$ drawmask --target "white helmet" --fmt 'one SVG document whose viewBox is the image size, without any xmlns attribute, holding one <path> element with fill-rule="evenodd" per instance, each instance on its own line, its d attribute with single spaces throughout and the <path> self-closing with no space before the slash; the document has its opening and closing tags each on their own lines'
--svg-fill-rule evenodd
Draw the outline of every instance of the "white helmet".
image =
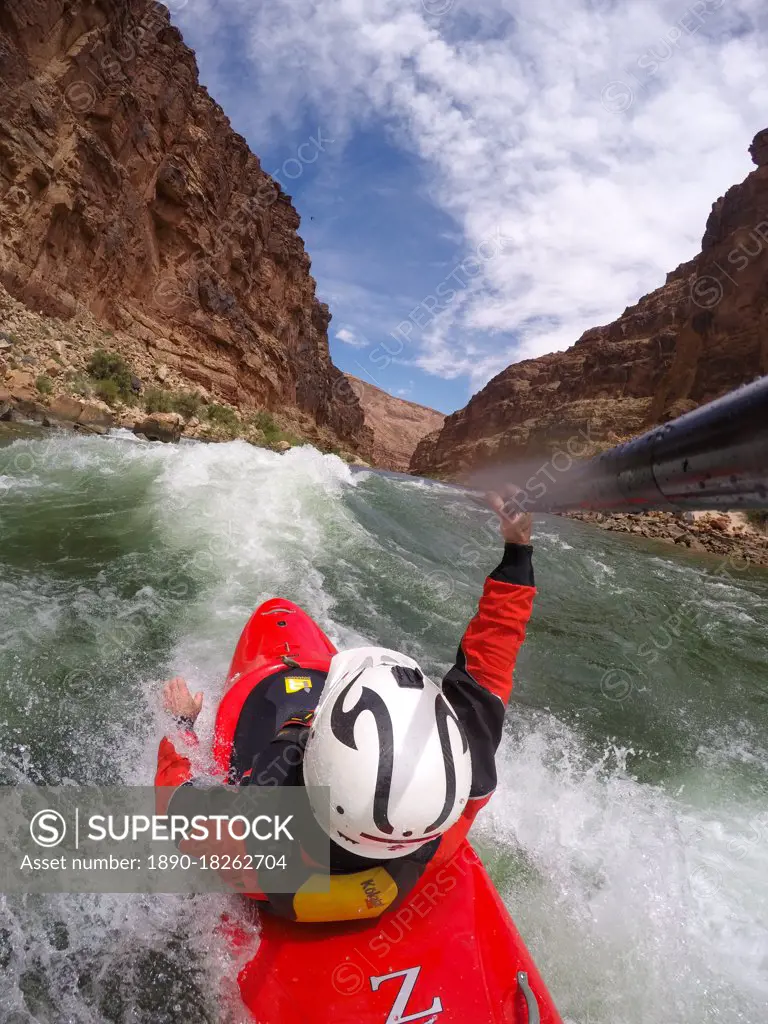
<svg viewBox="0 0 768 1024">
<path fill-rule="evenodd" d="M 315 816 L 332 840 L 344 849 L 363 857 L 377 860 L 404 857 L 445 833 L 461 817 L 469 799 L 472 771 L 466 735 L 453 709 L 437 685 L 425 677 L 416 662 L 400 653 L 370 646 L 334 656 L 308 739 L 304 762 L 304 779 Z M 314 787 L 327 787 L 330 791 L 330 808 L 326 791 Z"/>
</svg>

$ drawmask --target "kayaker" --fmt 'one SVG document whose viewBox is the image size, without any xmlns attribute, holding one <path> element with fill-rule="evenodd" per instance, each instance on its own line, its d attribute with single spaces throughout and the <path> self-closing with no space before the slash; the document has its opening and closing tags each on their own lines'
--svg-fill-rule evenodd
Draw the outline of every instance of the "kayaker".
<svg viewBox="0 0 768 1024">
<path fill-rule="evenodd" d="M 428 867 L 450 860 L 496 787 L 496 756 L 513 682 L 513 671 L 531 613 L 535 592 L 531 543 L 532 517 L 495 492 L 488 499 L 499 518 L 505 546 L 502 561 L 487 578 L 477 612 L 463 636 L 455 663 L 439 686 L 427 678 L 412 658 L 383 648 L 360 648 L 336 654 L 327 675 L 290 666 L 257 686 L 242 711 L 235 739 L 232 784 L 306 786 L 310 801 L 318 786 L 330 789 L 330 818 L 327 803 L 311 807 L 326 839 L 330 836 L 330 862 L 322 869 L 331 875 L 331 893 L 311 899 L 312 886 L 291 896 L 248 892 L 275 912 L 296 920 L 343 920 L 378 916 L 404 899 Z M 164 705 L 190 739 L 203 704 L 203 694 L 192 695 L 183 678 L 164 684 Z M 166 736 L 160 745 L 156 786 L 179 787 L 192 777 L 191 763 Z M 307 861 L 317 864 L 312 850 L 304 850 Z"/>
</svg>

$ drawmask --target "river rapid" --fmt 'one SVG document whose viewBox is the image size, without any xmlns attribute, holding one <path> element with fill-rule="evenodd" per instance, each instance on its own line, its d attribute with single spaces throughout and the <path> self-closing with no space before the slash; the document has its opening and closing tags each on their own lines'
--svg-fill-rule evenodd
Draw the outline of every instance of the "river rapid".
<svg viewBox="0 0 768 1024">
<path fill-rule="evenodd" d="M 581 1024 L 760 1024 L 768 1006 L 768 572 L 691 556 L 563 519 L 542 516 L 535 527 L 536 608 L 519 664 L 500 757 L 500 788 L 475 833 L 475 839 L 566 1020 Z M 278 594 L 300 603 L 340 646 L 373 643 L 404 650 L 437 678 L 448 667 L 487 574 L 500 558 L 501 541 L 486 512 L 442 486 L 381 478 L 304 447 L 280 456 L 238 442 L 222 445 L 149 446 L 123 434 L 110 439 L 0 434 L 0 784 L 151 783 L 163 719 L 158 700 L 160 680 L 180 672 L 207 695 L 200 734 L 210 740 L 215 706 L 239 632 L 257 603 Z M 237 968 L 216 929 L 223 897 L 107 896 L 0 897 L 0 1022 L 188 1024 L 218 1020 L 215 995 Z"/>
</svg>

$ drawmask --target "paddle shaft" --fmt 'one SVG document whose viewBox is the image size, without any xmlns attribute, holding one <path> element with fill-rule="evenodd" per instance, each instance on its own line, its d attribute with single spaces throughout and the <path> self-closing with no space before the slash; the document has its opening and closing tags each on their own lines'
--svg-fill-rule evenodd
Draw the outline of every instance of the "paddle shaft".
<svg viewBox="0 0 768 1024">
<path fill-rule="evenodd" d="M 672 511 L 756 509 L 768 508 L 768 377 L 764 377 L 721 398 L 585 462 L 570 461 L 567 469 L 557 473 L 553 458 L 548 474 L 540 470 L 531 478 L 529 465 L 521 475 L 514 465 L 485 467 L 470 477 L 471 482 L 488 489 L 499 489 L 504 482 L 514 482 L 525 492 L 516 499 L 519 507 L 536 512 L 561 512 L 585 510 L 636 512 L 654 509 Z M 476 495 L 477 489 L 464 486 L 460 488 Z"/>
</svg>

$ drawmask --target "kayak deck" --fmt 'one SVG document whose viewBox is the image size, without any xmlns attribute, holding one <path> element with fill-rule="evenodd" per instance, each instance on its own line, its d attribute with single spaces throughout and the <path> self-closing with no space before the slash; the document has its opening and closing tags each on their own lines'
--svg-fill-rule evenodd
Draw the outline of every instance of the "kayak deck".
<svg viewBox="0 0 768 1024">
<path fill-rule="evenodd" d="M 355 923 L 299 924 L 251 908 L 260 928 L 260 945 L 254 957 L 237 977 L 242 999 L 257 1024 L 449 1024 L 562 1024 L 559 1014 L 518 931 L 476 853 L 465 840 L 449 860 L 435 860 L 403 904 L 379 918 Z M 213 755 L 221 772 L 228 772 L 237 720 L 250 692 L 266 677 L 294 662 L 297 667 L 327 671 L 336 649 L 312 619 L 292 602 L 277 598 L 262 605 L 250 619 L 237 646 L 217 718 Z M 230 929 L 234 946 L 243 946 L 246 936 Z"/>
<path fill-rule="evenodd" d="M 465 842 L 451 861 L 428 873 L 403 906 L 375 921 L 349 925 L 299 925 L 262 913 L 261 945 L 255 958 L 240 972 L 239 983 L 243 1000 L 258 1024 L 395 1024 L 408 1021 L 442 1024 L 563 1024 L 530 954 L 471 845 Z"/>
</svg>

